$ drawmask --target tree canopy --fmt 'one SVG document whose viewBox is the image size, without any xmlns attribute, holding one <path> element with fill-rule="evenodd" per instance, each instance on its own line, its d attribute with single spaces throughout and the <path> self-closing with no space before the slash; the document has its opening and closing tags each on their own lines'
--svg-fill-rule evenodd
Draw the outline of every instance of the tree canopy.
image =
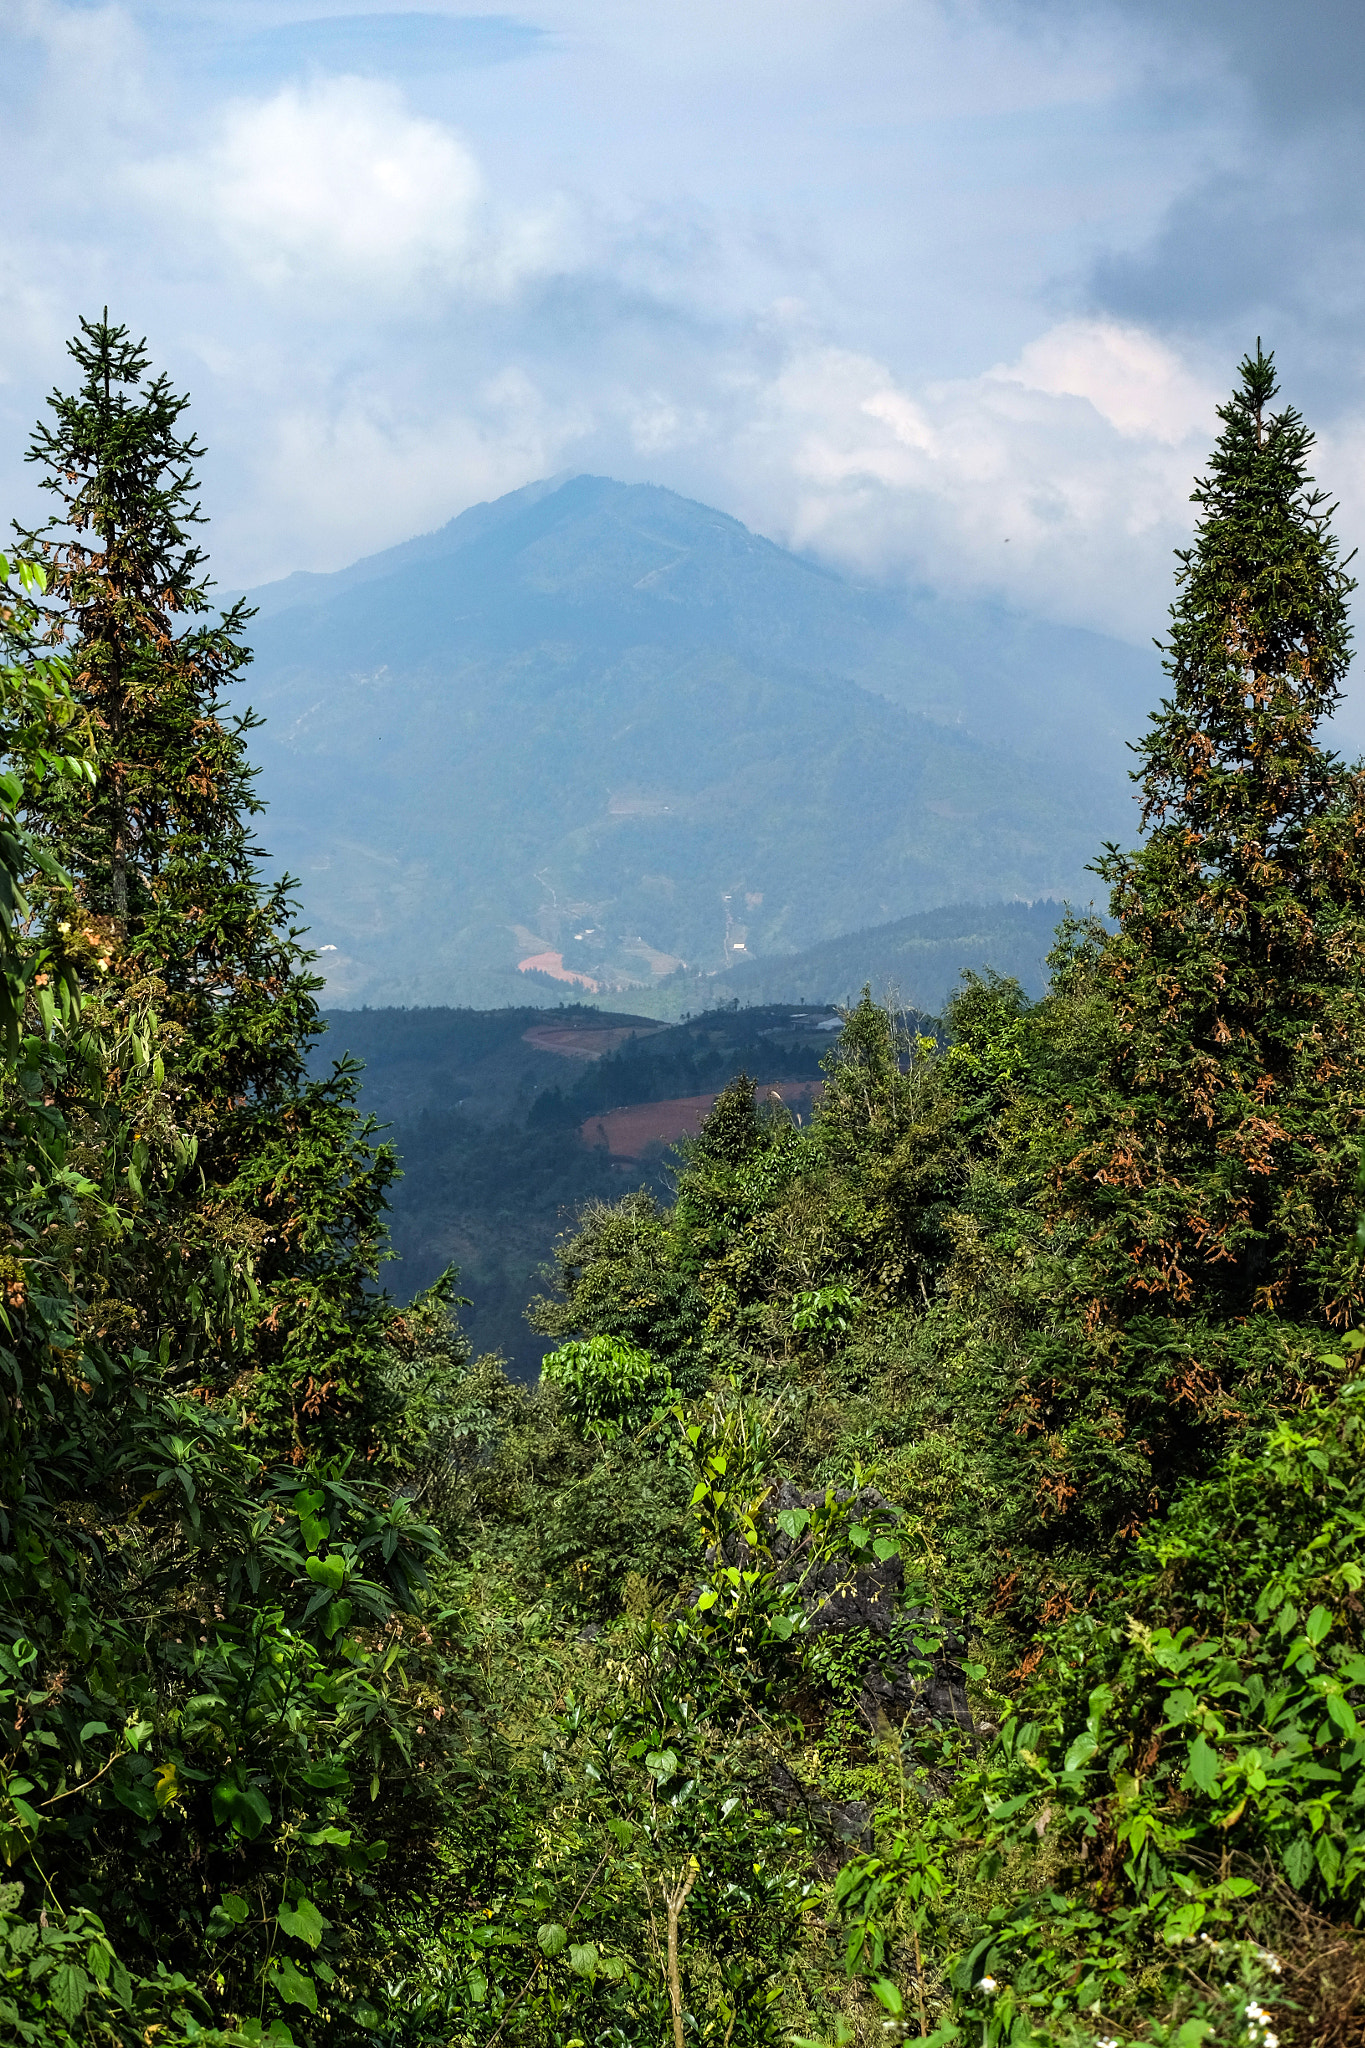
<svg viewBox="0 0 1365 2048">
<path fill-rule="evenodd" d="M 0 565 L 0 1006 L 0 1858 L 0 2031 L 35 2048 L 245 2048 L 658 2048 L 861 2048 L 892 2038 L 998 2048 L 1349 2048 L 1365 2027 L 1365 1607 L 1358 1163 L 1362 1132 L 1360 777 L 1320 743 L 1347 669 L 1349 576 L 1307 467 L 1311 440 L 1258 348 L 1224 412 L 1165 647 L 1171 689 L 1138 749 L 1146 838 L 1100 855 L 1112 917 L 1064 917 L 1041 1001 L 1000 976 L 969 977 L 937 1025 L 862 1000 L 847 1012 L 814 1113 L 800 1122 L 735 1074 L 678 1160 L 671 1201 L 636 1190 L 572 1219 L 531 1317 L 554 1345 L 530 1389 L 462 1343 L 445 1283 L 401 1308 L 376 1287 L 392 1161 L 356 1112 L 353 1067 L 309 1079 L 318 985 L 286 884 L 265 880 L 244 720 L 226 709 L 250 617 L 212 612 L 184 400 L 106 316 L 72 344 L 80 381 L 33 443 L 58 511 Z"/>
</svg>

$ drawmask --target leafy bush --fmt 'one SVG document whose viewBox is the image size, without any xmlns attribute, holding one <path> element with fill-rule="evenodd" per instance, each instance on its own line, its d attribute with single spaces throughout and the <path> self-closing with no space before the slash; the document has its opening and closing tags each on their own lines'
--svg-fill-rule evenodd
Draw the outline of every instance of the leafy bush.
<svg viewBox="0 0 1365 2048">
<path fill-rule="evenodd" d="M 620 1338 L 597 1336 L 567 1343 L 543 1358 L 543 1378 L 559 1389 L 568 1414 L 581 1433 L 607 1442 L 639 1431 L 672 1402 L 675 1393 L 668 1373 L 646 1352 Z"/>
<path fill-rule="evenodd" d="M 696 1545 L 687 1518 L 690 1477 L 682 1465 L 657 1456 L 642 1457 L 632 1447 L 626 1454 L 600 1462 L 554 1495 L 545 1514 L 538 1560 L 553 1593 L 567 1597 L 571 1611 L 602 1621 L 620 1612 L 625 1582 L 633 1574 L 661 1594 L 673 1593 L 696 1561 Z"/>
<path fill-rule="evenodd" d="M 1365 1380 L 1353 1379 L 1241 1448 L 1141 1540 L 1135 1572 L 1105 1600 L 1106 1615 L 1076 1614 L 1045 1653 L 1022 1697 L 1008 1706 L 998 1740 L 926 1831 L 849 1866 L 837 1885 L 855 1963 L 879 1973 L 901 1927 L 915 1919 L 927 1841 L 940 1878 L 965 1852 L 981 1883 L 1009 1882 L 974 1934 L 960 1922 L 952 1981 L 957 2017 L 980 2022 L 985 2042 L 1069 2041 L 1081 2021 L 1112 2034 L 1164 2040 L 1163 2027 L 1201 2018 L 1227 2040 L 1255 2039 L 1245 2015 L 1278 1999 L 1281 1972 L 1309 1970 L 1311 1958 L 1272 1954 L 1284 1896 L 1302 1899 L 1323 1926 L 1357 1917 L 1365 1890 L 1365 1732 L 1355 1712 L 1365 1681 Z"/>
<path fill-rule="evenodd" d="M 247 2034 L 213 2028 L 209 2006 L 192 1980 L 162 1967 L 152 1979 L 130 1972 L 113 1948 L 98 1915 L 79 1907 L 66 1914 L 26 1915 L 19 1910 L 25 1887 L 18 1882 L 0 1885 L 0 2026 L 6 2039 L 29 2048 L 137 2048 L 153 2038 L 163 2048 L 235 2048 L 245 2048 Z"/>
</svg>

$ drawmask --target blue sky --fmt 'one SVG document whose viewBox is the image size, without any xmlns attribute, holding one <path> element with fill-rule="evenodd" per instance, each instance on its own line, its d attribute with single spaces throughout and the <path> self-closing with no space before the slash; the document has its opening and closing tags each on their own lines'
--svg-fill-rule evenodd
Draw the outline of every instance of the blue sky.
<svg viewBox="0 0 1365 2048">
<path fill-rule="evenodd" d="M 120 6 L 9 0 L 0 27 L 7 105 L 0 145 L 0 503 L 22 516 L 36 505 L 21 449 L 78 314 L 110 304 L 194 399 L 215 567 L 229 584 L 344 564 L 537 476 L 582 468 L 674 486 L 862 575 L 906 577 L 1143 639 L 1161 627 L 1190 488 L 1238 355 L 1260 334 L 1278 350 L 1286 389 L 1321 431 L 1320 469 L 1352 543 L 1365 521 L 1365 401 L 1361 389 L 1362 16 L 1337 0 L 1118 0 L 1111 6 L 1047 0 L 718 0 L 556 0 L 507 15 L 448 6 L 325 10 L 284 0 L 128 0 Z"/>
</svg>

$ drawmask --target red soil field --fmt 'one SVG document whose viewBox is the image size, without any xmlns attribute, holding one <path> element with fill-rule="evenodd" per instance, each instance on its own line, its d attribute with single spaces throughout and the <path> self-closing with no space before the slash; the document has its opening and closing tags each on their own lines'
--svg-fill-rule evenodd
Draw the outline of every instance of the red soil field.
<svg viewBox="0 0 1365 2048">
<path fill-rule="evenodd" d="M 521 960 L 518 964 L 518 971 L 525 972 L 533 970 L 541 972 L 558 981 L 584 986 L 591 992 L 598 992 L 598 983 L 587 976 L 564 967 L 562 953 L 557 951 L 546 951 Z"/>
<path fill-rule="evenodd" d="M 587 1119 L 581 1127 L 582 1142 L 590 1147 L 605 1146 L 613 1158 L 639 1158 L 651 1144 L 670 1144 L 687 1135 L 695 1135 L 717 1098 L 714 1093 L 621 1108 Z M 823 1082 L 803 1080 L 760 1085 L 756 1090 L 756 1101 L 779 1101 L 802 1117 L 823 1089 Z"/>
<path fill-rule="evenodd" d="M 583 1027 L 542 1025 L 533 1027 L 522 1034 L 523 1041 L 539 1049 L 573 1059 L 594 1060 L 632 1038 L 647 1037 L 667 1026 L 649 1026 Z"/>
</svg>

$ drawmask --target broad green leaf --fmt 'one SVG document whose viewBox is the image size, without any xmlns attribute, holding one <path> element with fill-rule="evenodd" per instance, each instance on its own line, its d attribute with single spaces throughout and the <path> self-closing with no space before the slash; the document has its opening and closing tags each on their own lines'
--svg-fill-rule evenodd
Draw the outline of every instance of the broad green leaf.
<svg viewBox="0 0 1365 2048">
<path fill-rule="evenodd" d="M 284 1932 L 304 1942 L 315 1949 L 320 1945 L 326 1924 L 316 1905 L 309 1899 L 302 1897 L 293 1908 L 281 1907 L 277 1915 L 278 1923 Z"/>
<path fill-rule="evenodd" d="M 556 1922 L 548 1922 L 541 1924 L 537 1931 L 537 1941 L 542 1951 L 547 1957 L 554 1958 L 562 1952 L 567 1942 L 567 1934 L 563 1926 Z"/>
<path fill-rule="evenodd" d="M 147 1821 L 155 1819 L 158 1810 L 151 1787 L 151 1781 L 132 1777 L 117 1768 L 108 1781 L 117 1800 L 140 1818 Z M 13 1801 L 21 1814 L 25 1812 L 21 1801 Z"/>
<path fill-rule="evenodd" d="M 1314 1607 L 1307 1620 L 1304 1631 L 1310 1643 L 1316 1646 L 1324 1640 L 1332 1625 L 1332 1616 L 1329 1609 L 1320 1604 Z"/>
<path fill-rule="evenodd" d="M 1088 1730 L 1078 1735 L 1071 1744 L 1066 1754 L 1063 1765 L 1064 1774 L 1081 1770 L 1088 1761 L 1095 1753 L 1099 1746 L 1096 1736 Z"/>
<path fill-rule="evenodd" d="M 285 2003 L 301 2005 L 314 2014 L 317 2010 L 317 1996 L 316 1987 L 311 1977 L 297 1969 L 294 1964 L 286 1959 L 279 1963 L 270 1980 L 272 1988 Z"/>
<path fill-rule="evenodd" d="M 344 1583 L 346 1575 L 346 1566 L 343 1557 L 330 1553 L 326 1558 L 311 1556 L 307 1558 L 305 1568 L 309 1578 L 333 1591 L 338 1591 Z"/>
<path fill-rule="evenodd" d="M 212 1941 L 220 1941 L 228 1937 L 248 1918 L 250 1909 L 247 1901 L 238 1894 L 226 1894 L 211 1911 L 207 1925 L 207 1936 Z"/>
<path fill-rule="evenodd" d="M 1347 1740 L 1357 1740 L 1361 1732 L 1357 1718 L 1349 1702 L 1339 1694 L 1327 1694 L 1324 1704 L 1331 1719 Z"/>
<path fill-rule="evenodd" d="M 235 1832 L 250 1840 L 256 1839 L 272 1819 L 271 1809 L 262 1791 L 256 1786 L 241 1787 L 231 1781 L 222 1781 L 214 1789 L 212 1800 L 214 1819 L 218 1824 L 229 1823 Z"/>
<path fill-rule="evenodd" d="M 320 1759 L 306 1766 L 299 1774 L 303 1783 L 316 1790 L 348 1789 L 350 1780 L 348 1771 L 341 1762 Z"/>
<path fill-rule="evenodd" d="M 1290 1884 L 1300 1891 L 1312 1873 L 1314 1862 L 1312 1838 L 1307 1835 L 1300 1835 L 1289 1845 L 1282 1858 L 1283 1867 Z"/>
<path fill-rule="evenodd" d="M 1220 1774 L 1218 1758 L 1201 1733 L 1189 1747 L 1188 1755 L 1190 1776 L 1198 1789 L 1208 1795 L 1214 1794 L 1218 1787 Z"/>
<path fill-rule="evenodd" d="M 1162 1940 L 1172 1945 L 1188 1942 L 1198 1932 L 1205 1918 L 1206 1908 L 1201 1901 L 1190 1901 L 1180 1906 L 1166 1917 L 1162 1927 Z"/>
<path fill-rule="evenodd" d="M 73 2025 L 84 2010 L 92 1988 L 91 1980 L 83 1968 L 73 1963 L 63 1963 L 55 1970 L 50 1981 L 50 1995 L 54 2004 L 67 2022 Z"/>
<path fill-rule="evenodd" d="M 574 1974 L 585 1977 L 590 1977 L 595 1973 L 598 1962 L 598 1950 L 594 1944 L 569 1944 L 567 1960 L 569 1968 Z"/>
<path fill-rule="evenodd" d="M 327 1608 L 322 1619 L 323 1632 L 330 1641 L 349 1623 L 354 1611 L 353 1603 L 348 1599 L 342 1598 L 332 1602 Z"/>
</svg>

